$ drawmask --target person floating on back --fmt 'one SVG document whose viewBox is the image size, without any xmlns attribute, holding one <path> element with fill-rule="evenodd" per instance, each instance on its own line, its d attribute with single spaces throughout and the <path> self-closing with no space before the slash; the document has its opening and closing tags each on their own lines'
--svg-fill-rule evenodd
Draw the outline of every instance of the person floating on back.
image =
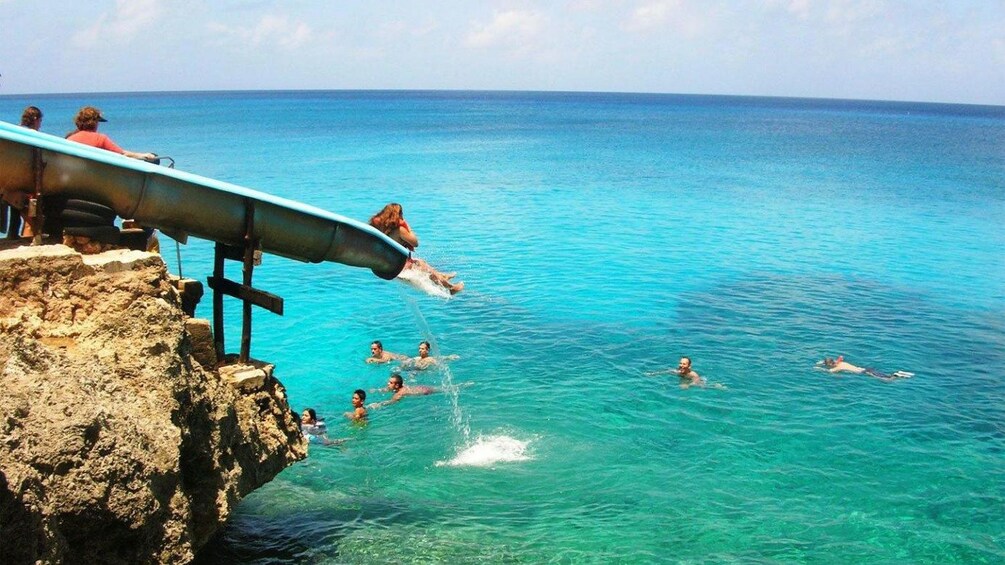
<svg viewBox="0 0 1005 565">
<path fill-rule="evenodd" d="M 397 203 L 390 203 L 370 219 L 370 225 L 374 227 L 410 251 L 414 251 L 419 244 L 418 238 L 404 219 L 402 206 Z M 451 295 L 458 293 L 464 288 L 464 282 L 454 283 L 451 280 L 457 273 L 442 273 L 436 270 L 425 261 L 416 257 L 412 257 L 410 253 L 404 269 L 411 269 L 427 274 L 429 279 L 448 290 Z"/>
<path fill-rule="evenodd" d="M 860 367 L 847 362 L 844 359 L 842 354 L 835 358 L 825 357 L 825 359 L 816 363 L 816 366 L 824 369 L 831 373 L 846 373 L 863 374 L 886 381 L 913 377 L 914 373 L 899 370 L 891 373 L 884 373 L 873 368 L 869 367 Z"/>
</svg>

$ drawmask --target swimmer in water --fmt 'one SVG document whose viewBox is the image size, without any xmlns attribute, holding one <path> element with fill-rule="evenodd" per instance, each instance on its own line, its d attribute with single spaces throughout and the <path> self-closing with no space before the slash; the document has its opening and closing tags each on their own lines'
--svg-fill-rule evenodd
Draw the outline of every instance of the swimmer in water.
<svg viewBox="0 0 1005 565">
<path fill-rule="evenodd" d="M 392 397 L 388 400 L 371 404 L 370 407 L 375 408 L 386 406 L 399 401 L 406 396 L 425 396 L 440 392 L 442 391 L 434 387 L 423 385 L 404 386 L 402 376 L 396 373 L 390 376 L 386 387 L 376 390 L 379 392 L 389 392 L 393 393 Z"/>
<path fill-rule="evenodd" d="M 323 445 L 330 445 L 338 443 L 329 439 L 326 434 L 326 426 L 324 421 L 317 418 L 316 411 L 312 408 L 306 408 L 301 415 L 300 421 L 301 431 L 309 443 L 319 443 Z"/>
<path fill-rule="evenodd" d="M 366 359 L 366 363 L 371 364 L 381 364 L 393 361 L 399 361 L 409 359 L 406 355 L 389 352 L 384 350 L 382 343 L 378 340 L 376 340 L 371 343 L 370 349 L 371 355 Z"/>
<path fill-rule="evenodd" d="M 677 375 L 680 379 L 680 388 L 685 389 L 695 386 L 702 388 L 708 387 L 725 390 L 726 386 L 718 383 L 710 385 L 692 368 L 692 362 L 690 357 L 685 356 L 680 358 L 678 366 L 673 369 L 668 369 L 660 371 L 648 372 L 645 375 L 654 376 L 664 374 L 670 374 Z"/>
<path fill-rule="evenodd" d="M 914 373 L 899 370 L 892 373 L 884 373 L 873 368 L 869 367 L 860 367 L 845 361 L 842 355 L 834 359 L 827 357 L 823 360 L 816 363 L 817 367 L 824 369 L 831 373 L 843 373 L 864 374 L 887 382 L 899 379 L 914 377 Z"/>
<path fill-rule="evenodd" d="M 459 359 L 459 355 L 451 355 L 436 357 L 430 355 L 430 351 L 431 347 L 429 341 L 423 341 L 419 343 L 418 351 L 419 355 L 402 361 L 402 367 L 415 370 L 424 370 L 445 361 L 449 361 Z"/>
<path fill-rule="evenodd" d="M 364 405 L 366 397 L 366 393 L 363 389 L 358 389 L 353 392 L 352 400 L 353 410 L 344 413 L 344 416 L 352 422 L 363 424 L 367 421 L 367 411 Z"/>
</svg>

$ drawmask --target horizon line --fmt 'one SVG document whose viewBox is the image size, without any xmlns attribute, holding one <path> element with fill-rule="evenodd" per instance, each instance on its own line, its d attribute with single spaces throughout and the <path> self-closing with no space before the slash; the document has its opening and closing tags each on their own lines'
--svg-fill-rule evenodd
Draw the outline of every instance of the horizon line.
<svg viewBox="0 0 1005 565">
<path fill-rule="evenodd" d="M 782 95 L 689 93 L 602 90 L 536 90 L 514 89 L 467 89 L 455 88 L 435 89 L 413 88 L 269 88 L 255 89 L 236 88 L 232 89 L 210 89 L 198 90 L 188 89 L 166 90 L 105 91 L 49 92 L 0 94 L 0 99 L 31 96 L 48 97 L 87 95 L 91 96 L 126 95 L 188 94 L 234 93 L 250 93 L 345 92 L 448 93 L 525 94 L 634 95 L 651 96 L 770 99 L 793 100 L 806 100 L 826 102 L 858 102 L 904 104 L 921 104 L 951 106 L 969 106 L 985 108 L 1005 108 L 1005 104 L 987 104 L 968 102 L 953 102 L 889 99 L 844 98 Z"/>
</svg>

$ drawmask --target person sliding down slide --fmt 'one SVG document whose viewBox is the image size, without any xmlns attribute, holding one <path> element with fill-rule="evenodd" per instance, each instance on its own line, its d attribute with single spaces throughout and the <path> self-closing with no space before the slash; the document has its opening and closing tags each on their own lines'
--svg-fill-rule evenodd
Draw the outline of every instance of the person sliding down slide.
<svg viewBox="0 0 1005 565">
<path fill-rule="evenodd" d="M 379 230 L 412 252 L 419 244 L 419 240 L 403 217 L 403 210 L 401 205 L 397 203 L 390 203 L 370 219 L 370 225 Z M 444 274 L 436 270 L 425 261 L 414 257 L 411 254 L 404 268 L 424 273 L 432 281 L 448 290 L 451 295 L 458 293 L 464 288 L 464 282 L 454 283 L 451 280 L 457 273 Z"/>
</svg>

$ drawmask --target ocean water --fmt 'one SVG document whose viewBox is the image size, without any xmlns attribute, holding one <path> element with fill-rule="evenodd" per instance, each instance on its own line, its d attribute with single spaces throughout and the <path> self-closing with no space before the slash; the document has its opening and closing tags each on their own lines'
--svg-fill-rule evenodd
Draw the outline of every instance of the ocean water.
<svg viewBox="0 0 1005 565">
<path fill-rule="evenodd" d="M 451 92 L 237 92 L 0 97 L 0 116 L 15 122 L 25 104 L 38 104 L 45 111 L 44 131 L 63 134 L 80 105 L 98 105 L 111 120 L 101 128 L 126 149 L 170 155 L 181 169 L 313 204 L 364 221 L 389 201 L 400 202 L 421 241 L 420 255 L 466 283 L 466 291 L 449 299 L 339 264 L 310 265 L 270 256 L 255 273 L 255 286 L 286 298 L 284 317 L 256 311 L 252 355 L 275 363 L 295 409 L 316 408 L 341 447 L 312 446 L 309 456 L 248 497 L 199 559 L 205 563 L 706 563 L 1002 563 L 1005 555 L 1005 107 L 669 95 Z M 445 391 L 373 411 L 365 428 L 344 423 L 353 389 L 382 387 L 392 368 L 363 363 L 374 338 L 391 351 L 415 354 L 419 340 L 432 340 L 435 354 L 461 356 L 443 368 L 404 375 Z M 171 271 L 204 280 L 212 268 L 212 245 L 197 240 L 179 248 L 162 236 L 162 249 Z M 858 365 L 915 372 L 914 378 L 890 382 L 814 370 L 816 360 L 840 354 Z M 681 389 L 676 378 L 645 373 L 673 366 L 686 354 L 714 387 Z M 240 307 L 228 300 L 228 351 L 239 348 Z M 197 314 L 212 317 L 208 297 Z"/>
</svg>

